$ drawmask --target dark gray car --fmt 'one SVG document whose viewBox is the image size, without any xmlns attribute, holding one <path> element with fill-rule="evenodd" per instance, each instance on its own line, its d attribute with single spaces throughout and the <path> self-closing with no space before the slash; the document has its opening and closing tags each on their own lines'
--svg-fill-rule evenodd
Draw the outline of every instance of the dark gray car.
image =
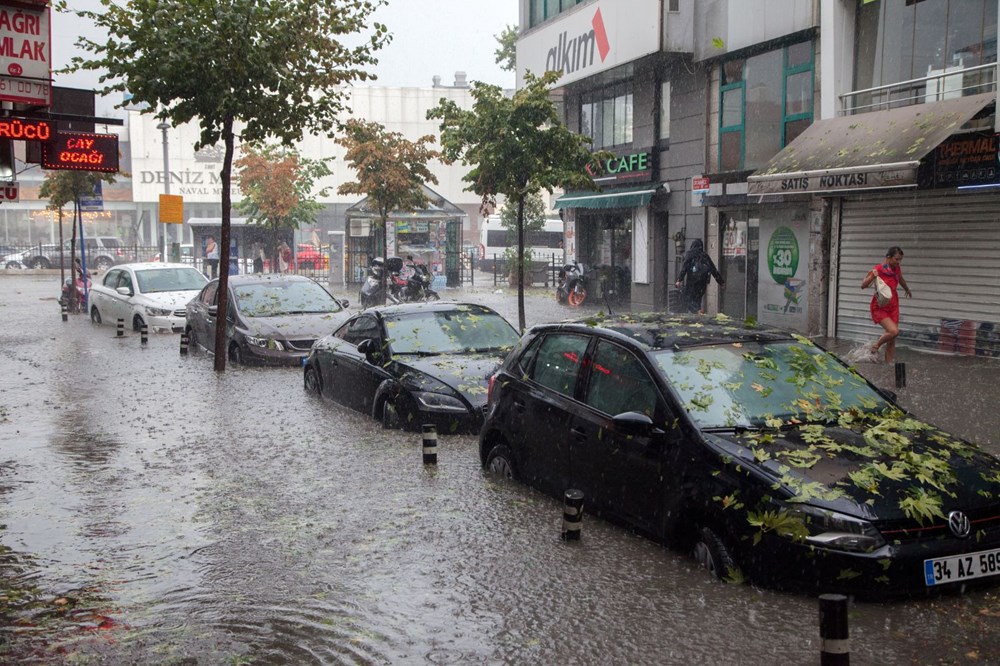
<svg viewBox="0 0 1000 666">
<path fill-rule="evenodd" d="M 229 276 L 229 304 L 226 322 L 227 355 L 231 362 L 276 365 L 300 365 L 317 339 L 331 333 L 348 317 L 348 302 L 334 297 L 317 282 L 304 276 L 277 274 L 256 274 Z M 213 350 L 218 318 L 218 280 L 213 280 L 187 305 L 186 329 L 192 349 Z"/>
</svg>

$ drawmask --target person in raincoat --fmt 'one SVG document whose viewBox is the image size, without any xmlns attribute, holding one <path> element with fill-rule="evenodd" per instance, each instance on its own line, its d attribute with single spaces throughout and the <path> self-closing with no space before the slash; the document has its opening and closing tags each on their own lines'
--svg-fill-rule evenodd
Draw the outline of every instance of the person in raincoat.
<svg viewBox="0 0 1000 666">
<path fill-rule="evenodd" d="M 699 239 L 695 239 L 685 254 L 675 283 L 675 287 L 682 290 L 685 306 L 688 312 L 697 313 L 701 311 L 704 296 L 711 277 L 721 286 L 725 284 L 717 268 L 709 255 L 705 252 L 703 241 Z"/>
<path fill-rule="evenodd" d="M 871 317 L 874 323 L 882 326 L 885 332 L 871 348 L 872 359 L 877 361 L 880 347 L 885 346 L 885 362 L 891 364 L 894 360 L 896 340 L 899 334 L 899 315 L 900 317 L 898 287 L 902 286 L 908 298 L 913 296 L 902 274 L 901 267 L 903 252 L 899 246 L 892 246 L 887 250 L 885 261 L 868 272 L 861 284 L 862 289 L 868 288 L 880 277 L 893 293 L 887 305 L 879 305 L 877 293 L 872 296 L 870 307 Z"/>
</svg>

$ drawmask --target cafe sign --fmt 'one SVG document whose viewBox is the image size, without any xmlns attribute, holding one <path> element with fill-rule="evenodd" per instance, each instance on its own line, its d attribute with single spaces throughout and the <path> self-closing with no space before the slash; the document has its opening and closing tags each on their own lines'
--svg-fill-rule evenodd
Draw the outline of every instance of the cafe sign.
<svg viewBox="0 0 1000 666">
<path fill-rule="evenodd" d="M 651 150 L 645 150 L 614 156 L 601 162 L 601 170 L 597 171 L 588 166 L 588 171 L 595 182 L 602 185 L 609 184 L 622 184 L 632 182 L 645 182 L 653 180 L 653 154 Z"/>
</svg>

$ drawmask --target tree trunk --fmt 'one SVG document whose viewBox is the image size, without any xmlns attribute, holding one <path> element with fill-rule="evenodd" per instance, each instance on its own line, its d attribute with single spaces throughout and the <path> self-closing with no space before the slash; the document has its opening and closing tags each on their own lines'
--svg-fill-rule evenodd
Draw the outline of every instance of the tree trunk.
<svg viewBox="0 0 1000 666">
<path fill-rule="evenodd" d="M 524 297 L 524 264 L 523 260 L 524 254 L 524 212 L 526 195 L 522 193 L 518 198 L 517 219 L 517 252 L 516 256 L 517 272 L 518 304 L 519 332 L 523 334 L 526 327 L 526 323 Z"/>
<path fill-rule="evenodd" d="M 233 118 L 230 114 L 225 116 L 223 123 L 222 134 L 225 145 L 224 160 L 221 173 L 222 189 L 222 218 L 220 238 L 219 267 L 219 284 L 217 294 L 217 306 L 214 369 L 218 372 L 225 372 L 227 356 L 227 339 L 226 330 L 228 323 L 228 285 L 230 250 L 230 234 L 232 203 L 231 198 L 231 175 L 234 149 Z"/>
<path fill-rule="evenodd" d="M 72 287 L 69 294 L 68 310 L 73 313 L 78 313 L 80 310 L 80 305 L 75 286 L 75 281 L 77 276 L 75 252 L 77 236 L 76 209 L 74 205 L 73 223 L 72 225 L 71 246 L 70 259 L 71 267 Z M 60 248 L 60 255 L 64 251 Z"/>
<path fill-rule="evenodd" d="M 383 211 L 381 216 L 382 224 L 382 246 L 384 262 L 381 280 L 382 304 L 386 304 L 388 297 L 388 268 L 387 264 L 388 256 L 388 242 L 387 223 L 388 211 Z"/>
</svg>

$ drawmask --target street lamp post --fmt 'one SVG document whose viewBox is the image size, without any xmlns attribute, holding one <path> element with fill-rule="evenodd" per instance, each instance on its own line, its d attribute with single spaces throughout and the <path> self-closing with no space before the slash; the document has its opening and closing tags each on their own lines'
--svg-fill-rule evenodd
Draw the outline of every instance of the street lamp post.
<svg viewBox="0 0 1000 666">
<path fill-rule="evenodd" d="M 164 193 L 170 195 L 170 179 L 168 149 L 168 136 L 167 132 L 170 126 L 164 119 L 155 127 L 162 132 L 163 159 L 164 179 Z M 162 237 L 163 238 L 161 252 L 161 262 L 167 262 L 167 223 L 163 222 Z"/>
</svg>

